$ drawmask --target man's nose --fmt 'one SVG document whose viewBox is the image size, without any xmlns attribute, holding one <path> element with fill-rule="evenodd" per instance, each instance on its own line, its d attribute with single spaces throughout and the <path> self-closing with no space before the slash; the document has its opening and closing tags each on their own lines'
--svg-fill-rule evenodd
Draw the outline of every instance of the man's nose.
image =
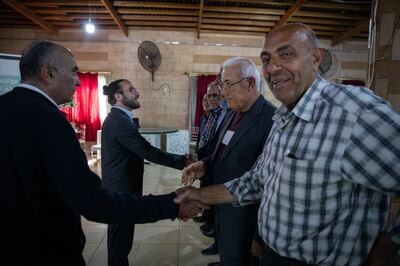
<svg viewBox="0 0 400 266">
<path fill-rule="evenodd" d="M 271 58 L 269 63 L 267 67 L 267 70 L 269 73 L 273 73 L 281 69 L 281 65 L 279 61 L 279 60 Z"/>
</svg>

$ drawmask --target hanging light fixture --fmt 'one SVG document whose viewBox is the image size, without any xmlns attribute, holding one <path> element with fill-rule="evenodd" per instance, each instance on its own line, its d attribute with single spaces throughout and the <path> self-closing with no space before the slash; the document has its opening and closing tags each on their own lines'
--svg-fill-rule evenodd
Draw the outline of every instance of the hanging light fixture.
<svg viewBox="0 0 400 266">
<path fill-rule="evenodd" d="M 89 1 L 89 17 L 88 22 L 85 26 L 85 29 L 87 33 L 91 34 L 95 32 L 95 26 L 91 21 L 91 4 L 90 0 Z"/>
</svg>

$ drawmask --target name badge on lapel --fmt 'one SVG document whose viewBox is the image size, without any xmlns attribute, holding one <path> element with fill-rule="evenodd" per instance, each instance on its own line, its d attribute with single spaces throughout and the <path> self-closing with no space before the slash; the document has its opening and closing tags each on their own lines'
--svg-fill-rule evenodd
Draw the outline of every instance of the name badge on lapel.
<svg viewBox="0 0 400 266">
<path fill-rule="evenodd" d="M 232 137 L 235 132 L 230 130 L 227 130 L 222 140 L 222 144 L 223 144 L 227 146 L 229 143 Z"/>
</svg>

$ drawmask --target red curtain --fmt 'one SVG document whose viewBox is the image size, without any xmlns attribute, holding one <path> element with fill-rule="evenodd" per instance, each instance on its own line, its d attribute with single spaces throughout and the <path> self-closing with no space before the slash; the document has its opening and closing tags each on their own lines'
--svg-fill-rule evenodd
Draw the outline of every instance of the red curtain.
<svg viewBox="0 0 400 266">
<path fill-rule="evenodd" d="M 196 110 L 195 115 L 194 126 L 198 127 L 199 125 L 199 121 L 201 116 L 204 112 L 202 105 L 202 100 L 204 95 L 206 94 L 208 85 L 209 84 L 215 80 L 216 76 L 217 75 L 209 75 L 205 76 L 199 76 L 197 79 L 197 86 L 196 105 Z"/>
<path fill-rule="evenodd" d="M 76 106 L 72 108 L 63 108 L 62 111 L 65 112 L 69 121 L 74 123 L 84 132 L 86 141 L 96 141 L 96 136 L 97 132 L 101 127 L 99 112 L 98 93 L 98 77 L 97 73 L 93 74 L 89 73 L 85 73 L 77 72 L 80 80 L 81 86 L 77 88 L 74 94 L 74 99 L 76 103 Z"/>
</svg>

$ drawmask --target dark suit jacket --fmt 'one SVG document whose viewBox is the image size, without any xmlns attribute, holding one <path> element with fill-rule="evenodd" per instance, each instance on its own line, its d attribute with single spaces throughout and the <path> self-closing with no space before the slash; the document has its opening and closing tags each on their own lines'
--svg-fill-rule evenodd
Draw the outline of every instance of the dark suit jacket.
<svg viewBox="0 0 400 266">
<path fill-rule="evenodd" d="M 0 119 L 2 126 L 0 132 L 0 203 L 2 230 L 0 241 L 1 264 L 9 266 L 40 265 L 85 265 L 82 255 L 85 239 L 82 231 L 80 214 L 90 220 L 104 223 L 139 223 L 152 222 L 162 219 L 176 217 L 179 207 L 172 202 L 173 194 L 168 195 L 140 197 L 132 194 L 111 192 L 101 189 L 101 180 L 88 167 L 87 160 L 73 129 L 61 111 L 47 99 L 38 93 L 24 88 L 15 88 L 14 90 L 0 97 Z"/>
<path fill-rule="evenodd" d="M 251 168 L 261 153 L 273 123 L 272 117 L 276 109 L 273 105 L 260 96 L 248 111 L 244 115 L 238 129 L 236 130 L 229 143 L 226 147 L 219 162 L 219 166 L 218 171 L 214 172 L 214 179 L 220 184 L 241 176 Z M 254 236 L 257 223 L 257 216 L 258 204 L 241 207 L 234 207 L 230 204 L 216 205 L 217 221 L 217 228 L 219 236 L 220 250 L 221 254 L 225 256 L 224 265 L 248 265 L 250 257 L 251 240 Z M 215 157 L 219 146 L 236 112 L 231 110 L 227 115 L 223 124 L 216 144 L 216 148 L 212 157 L 205 160 L 207 167 L 207 171 L 212 171 L 216 159 Z"/>
<path fill-rule="evenodd" d="M 113 107 L 104 122 L 102 127 L 101 146 L 102 170 L 102 177 L 103 187 L 109 190 L 116 191 L 130 192 L 138 194 L 142 194 L 143 180 L 144 162 L 143 158 L 149 161 L 174 168 L 183 170 L 185 159 L 183 155 L 177 155 L 164 152 L 159 149 L 154 147 L 145 139 L 139 133 L 137 127 L 123 111 Z"/>
</svg>

